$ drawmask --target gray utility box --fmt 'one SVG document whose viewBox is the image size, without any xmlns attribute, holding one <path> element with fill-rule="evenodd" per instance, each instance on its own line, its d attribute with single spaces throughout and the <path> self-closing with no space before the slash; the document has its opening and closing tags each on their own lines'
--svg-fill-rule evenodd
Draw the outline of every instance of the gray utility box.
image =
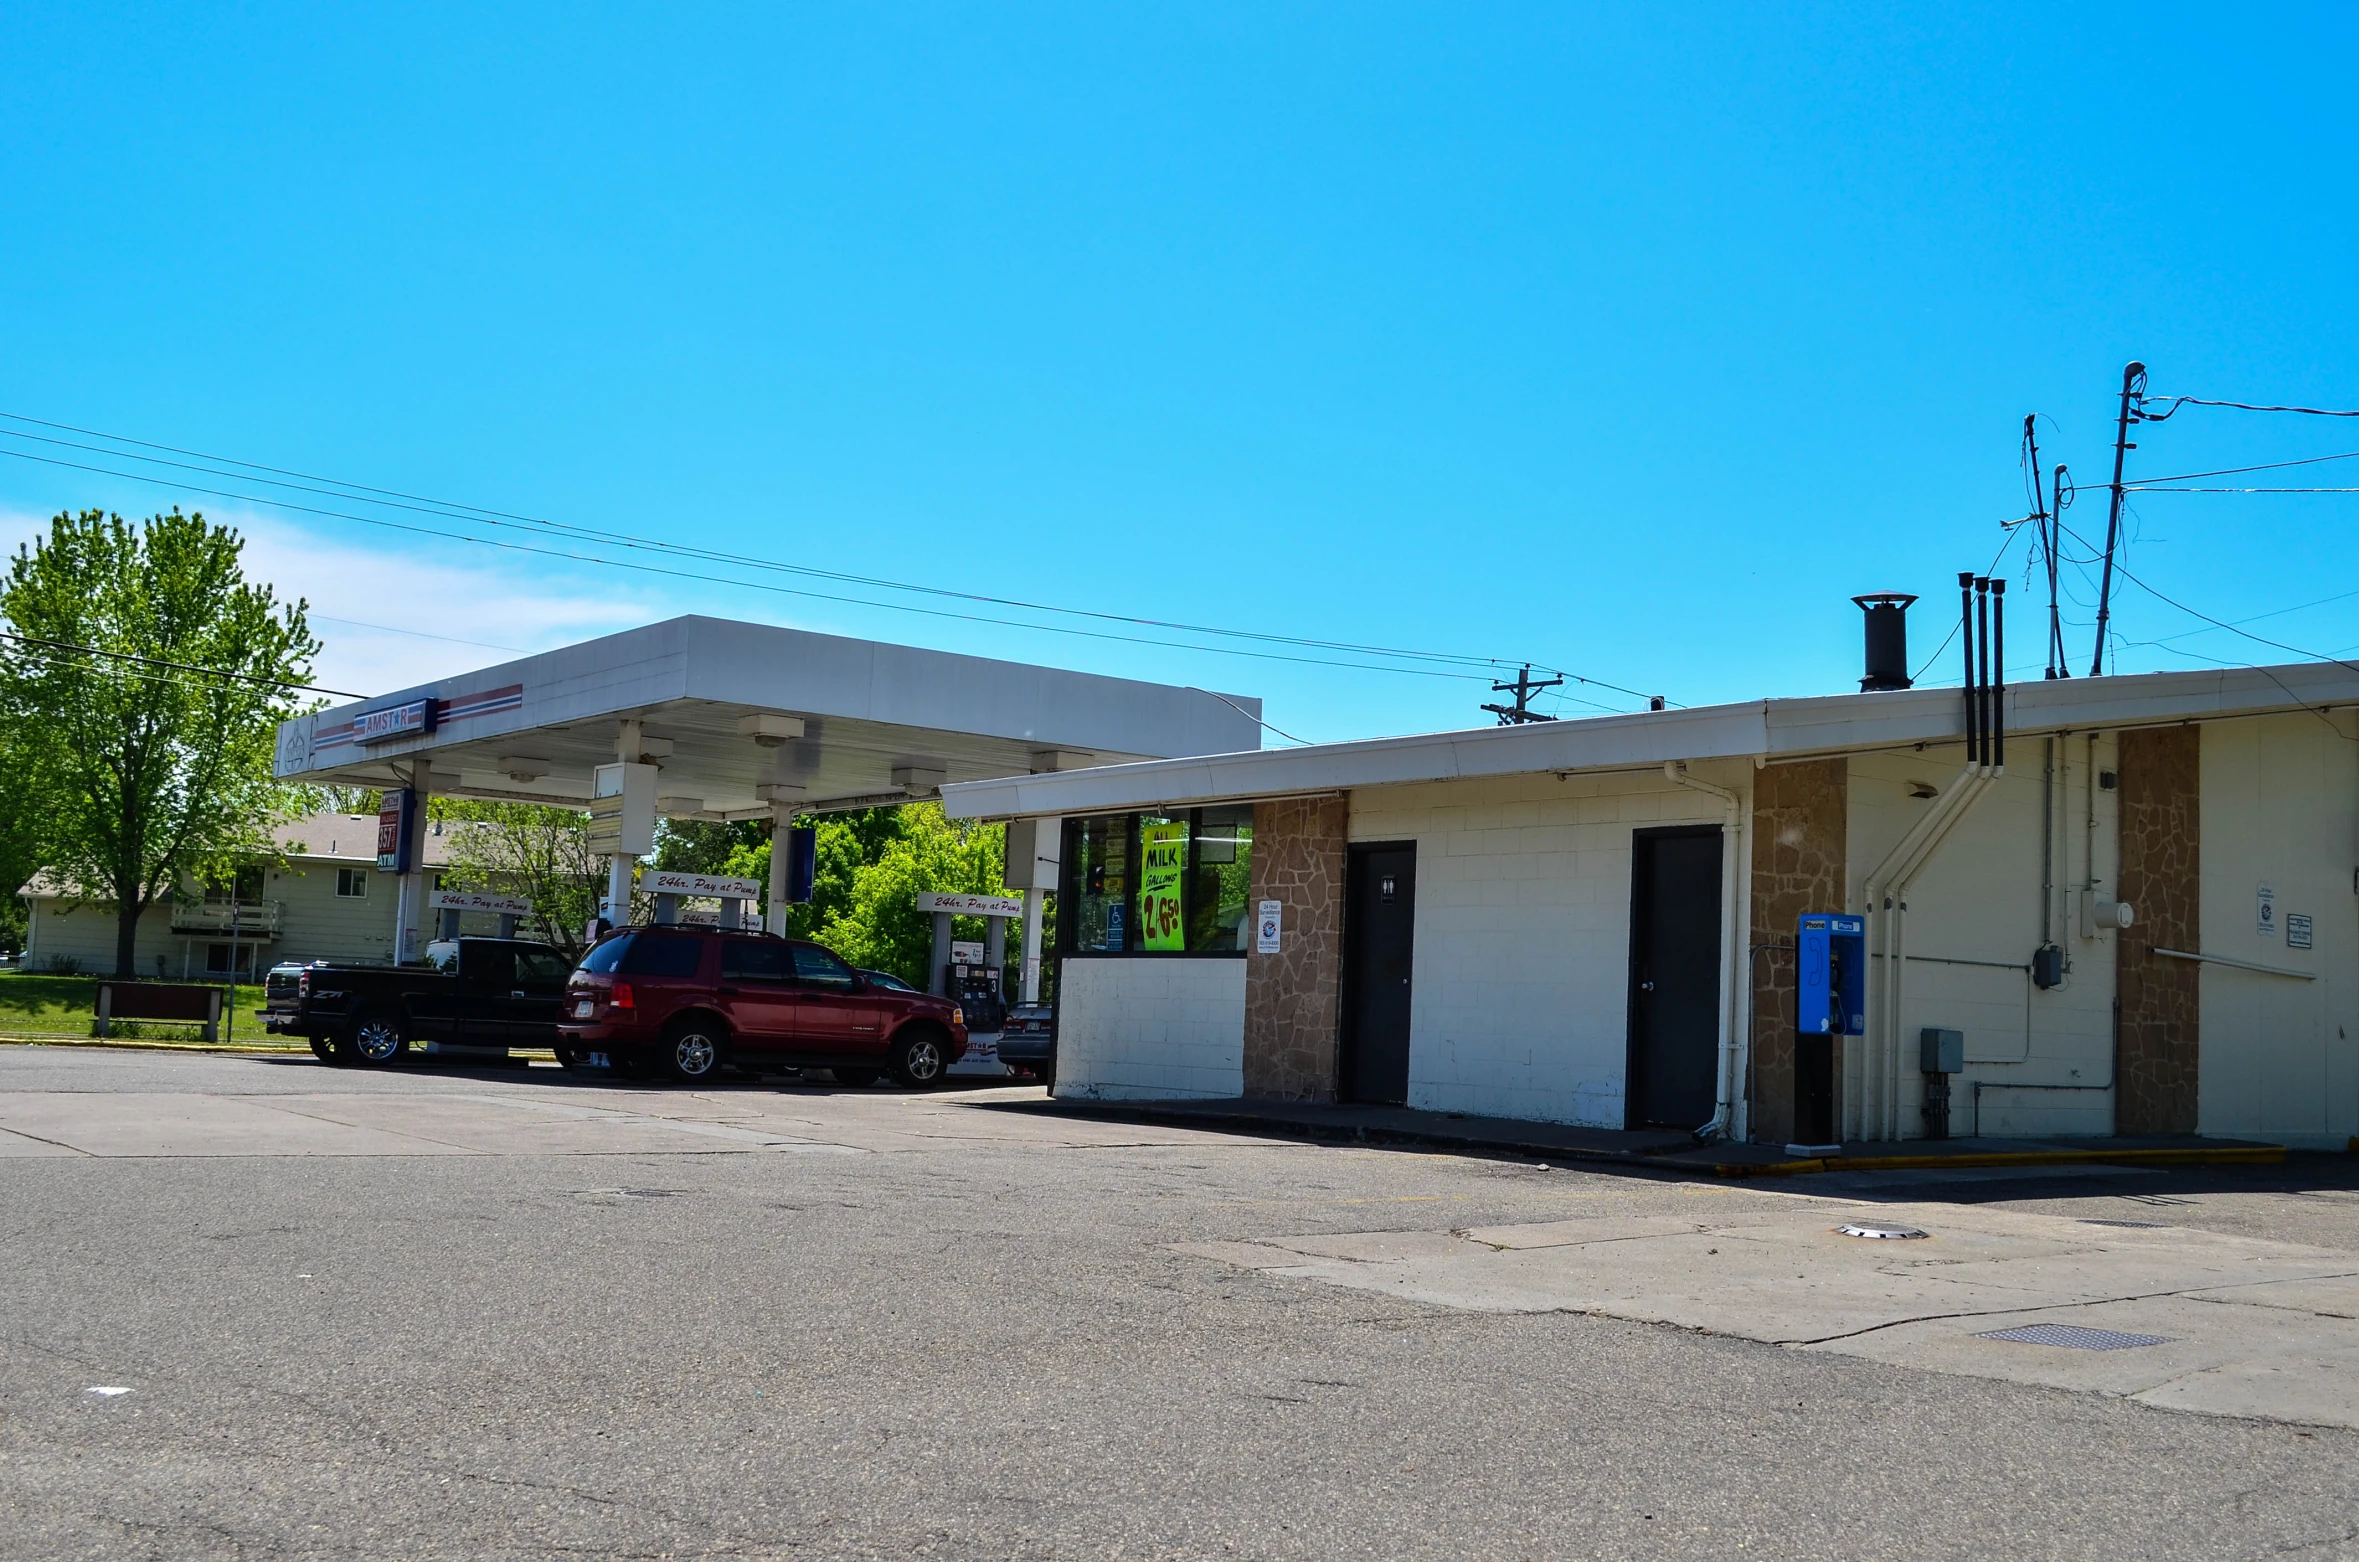
<svg viewBox="0 0 2359 1562">
<path fill-rule="evenodd" d="M 1960 1030 L 1926 1027 L 1921 1030 L 1921 1070 L 1928 1073 L 1954 1074 L 1963 1072 L 1964 1033 Z"/>
</svg>

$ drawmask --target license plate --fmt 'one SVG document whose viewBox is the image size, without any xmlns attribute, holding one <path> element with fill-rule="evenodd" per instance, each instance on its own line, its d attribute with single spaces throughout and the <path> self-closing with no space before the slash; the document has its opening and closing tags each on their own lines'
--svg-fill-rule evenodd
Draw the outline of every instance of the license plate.
<svg viewBox="0 0 2359 1562">
<path fill-rule="evenodd" d="M 585 998 L 577 1001 L 574 1010 L 575 1018 L 590 1018 L 594 1012 L 596 1002 L 592 999 Z"/>
</svg>

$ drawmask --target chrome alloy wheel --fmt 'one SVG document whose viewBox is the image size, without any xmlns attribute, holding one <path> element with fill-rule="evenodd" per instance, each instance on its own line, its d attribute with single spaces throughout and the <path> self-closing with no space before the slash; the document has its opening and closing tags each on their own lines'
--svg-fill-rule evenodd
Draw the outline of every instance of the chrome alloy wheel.
<svg viewBox="0 0 2359 1562">
<path fill-rule="evenodd" d="M 718 1060 L 718 1049 L 712 1037 L 700 1029 L 690 1029 L 676 1036 L 672 1045 L 672 1060 L 674 1072 L 683 1079 L 702 1079 L 714 1071 Z"/>
<path fill-rule="evenodd" d="M 931 1037 L 920 1036 L 911 1040 L 906 1046 L 901 1073 L 913 1084 L 930 1084 L 942 1074 L 944 1067 L 940 1048 Z"/>
<path fill-rule="evenodd" d="M 387 1063 L 403 1053 L 405 1039 L 398 1020 L 384 1016 L 372 1016 L 361 1020 L 355 1030 L 353 1040 L 354 1052 L 362 1062 L 374 1065 Z"/>
</svg>

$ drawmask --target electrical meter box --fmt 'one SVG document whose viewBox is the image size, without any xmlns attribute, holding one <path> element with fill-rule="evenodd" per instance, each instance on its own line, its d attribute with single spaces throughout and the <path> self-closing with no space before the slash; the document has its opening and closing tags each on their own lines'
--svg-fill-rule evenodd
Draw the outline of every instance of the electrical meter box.
<svg viewBox="0 0 2359 1562">
<path fill-rule="evenodd" d="M 1804 1034 L 1857 1036 L 1865 1033 L 1865 941 L 1863 917 L 1841 914 L 1809 914 L 1799 918 L 1798 939 L 1797 1031 Z"/>
</svg>

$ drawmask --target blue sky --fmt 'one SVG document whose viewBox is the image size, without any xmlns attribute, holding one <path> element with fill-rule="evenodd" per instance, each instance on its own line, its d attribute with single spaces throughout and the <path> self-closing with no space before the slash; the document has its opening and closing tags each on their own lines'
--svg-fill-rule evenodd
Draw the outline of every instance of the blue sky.
<svg viewBox="0 0 2359 1562">
<path fill-rule="evenodd" d="M 1850 688 L 1859 671 L 1856 591 L 1923 590 L 1917 652 L 1939 640 L 1956 570 L 1987 566 L 2025 505 L 2017 445 L 2024 413 L 2088 487 L 2067 519 L 2096 537 L 2120 366 L 2143 358 L 2156 392 L 2355 408 L 2353 12 L 2336 8 L 1898 8 L 1245 6 L 716 9 L 221 7 L 204 11 L 19 4 L 0 14 L 0 411 L 640 537 L 1059 606 L 1332 641 L 1534 661 L 1687 703 Z M 257 566 L 323 614 L 323 683 L 367 691 L 679 611 L 704 611 L 1264 695 L 1277 726 L 1315 740 L 1477 723 L 1482 683 L 1096 640 L 750 590 L 739 565 L 704 583 L 510 553 L 191 491 L 270 489 L 184 473 L 176 488 L 0 458 L 0 534 L 18 538 L 59 507 L 196 505 L 251 529 Z M 2320 653 L 2359 645 L 2359 595 L 2277 613 L 2357 588 L 2359 497 L 2145 495 L 2134 500 L 2127 567 L 2183 604 Z M 2190 409 L 2141 435 L 2133 477 L 2359 450 L 2359 422 Z M 2201 623 L 2126 584 L 2114 619 L 2130 670 L 2291 657 Z M 2011 660 L 2038 675 L 2040 631 L 2018 594 Z M 465 531 L 451 521 L 289 494 L 313 505 Z M 131 470 L 123 461 L 7 438 L 0 447 Z M 2359 487 L 2359 460 L 2280 479 Z"/>
</svg>

